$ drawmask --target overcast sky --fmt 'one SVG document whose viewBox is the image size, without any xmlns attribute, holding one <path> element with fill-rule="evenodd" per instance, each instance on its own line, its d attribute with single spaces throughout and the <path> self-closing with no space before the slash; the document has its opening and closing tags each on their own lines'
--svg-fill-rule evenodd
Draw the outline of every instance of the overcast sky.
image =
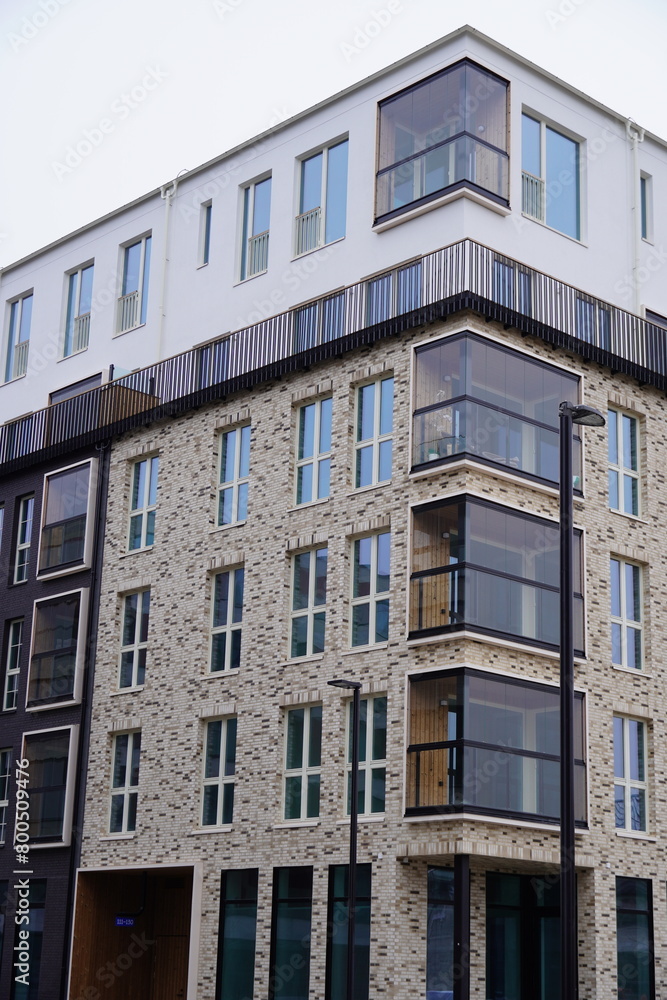
<svg viewBox="0 0 667 1000">
<path fill-rule="evenodd" d="M 663 74 L 667 18 L 666 0 L 469 0 L 464 4 L 441 0 L 121 0 L 0 0 L 0 71 L 2 155 L 0 159 L 0 265 L 7 264 L 211 158 L 234 145 L 376 71 L 467 22 L 662 137 L 667 137 L 667 104 Z"/>
</svg>

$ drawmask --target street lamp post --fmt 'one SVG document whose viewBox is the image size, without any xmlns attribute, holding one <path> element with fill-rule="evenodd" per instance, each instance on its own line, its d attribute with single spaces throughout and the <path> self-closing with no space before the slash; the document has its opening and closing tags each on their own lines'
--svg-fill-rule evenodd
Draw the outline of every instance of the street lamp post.
<svg viewBox="0 0 667 1000">
<path fill-rule="evenodd" d="M 573 477 L 572 438 L 573 424 L 603 427 L 606 421 L 600 412 L 586 405 L 576 405 L 566 401 L 560 404 L 560 931 L 561 953 L 561 1000 L 576 1000 L 578 987 L 578 961 L 576 911 L 574 751 L 574 641 L 573 554 Z"/>
<path fill-rule="evenodd" d="M 338 679 L 328 682 L 330 686 L 353 690 L 352 717 L 350 721 L 352 738 L 351 785 L 348 890 L 348 924 L 346 980 L 347 984 L 346 994 L 347 1000 L 354 1000 L 354 954 L 356 907 L 357 845 L 358 817 L 358 782 L 360 715 L 360 682 L 344 679 Z"/>
</svg>

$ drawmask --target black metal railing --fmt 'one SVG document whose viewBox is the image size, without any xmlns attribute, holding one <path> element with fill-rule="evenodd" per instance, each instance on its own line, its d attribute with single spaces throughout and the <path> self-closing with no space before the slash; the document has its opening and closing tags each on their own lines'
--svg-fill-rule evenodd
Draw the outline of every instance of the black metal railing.
<svg viewBox="0 0 667 1000">
<path fill-rule="evenodd" d="M 413 327 L 468 309 L 531 334 L 664 390 L 667 386 L 666 330 L 470 240 L 463 240 L 379 275 L 237 331 L 203 347 L 196 348 L 0 426 L 0 472 L 12 471 L 190 408 Z"/>
</svg>

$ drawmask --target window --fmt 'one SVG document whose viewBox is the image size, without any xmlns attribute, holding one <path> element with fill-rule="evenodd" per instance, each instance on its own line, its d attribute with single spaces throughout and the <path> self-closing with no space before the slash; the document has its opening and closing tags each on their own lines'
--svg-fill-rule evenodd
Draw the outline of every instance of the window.
<svg viewBox="0 0 667 1000">
<path fill-rule="evenodd" d="M 123 248 L 123 268 L 121 290 L 121 295 L 118 301 L 117 326 L 116 333 L 123 333 L 145 323 L 147 313 L 149 276 L 152 238 L 148 235 Z"/>
<path fill-rule="evenodd" d="M 559 643 L 559 528 L 555 523 L 494 504 L 476 497 L 463 495 L 425 505 L 413 511 L 412 568 L 410 591 L 409 638 L 466 630 L 532 643 L 557 650 Z M 574 529 L 574 639 L 578 655 L 583 655 L 584 631 L 581 531 Z"/>
<path fill-rule="evenodd" d="M 258 892 L 258 869 L 222 871 L 221 884 L 220 922 L 218 938 L 218 957 L 215 1000 L 253 1000 Z"/>
<path fill-rule="evenodd" d="M 655 1000 L 654 961 L 653 903 L 651 880 L 616 876 L 617 977 L 619 998 L 623 1000 Z"/>
<path fill-rule="evenodd" d="M 144 685 L 150 603 L 150 588 L 128 595 L 124 597 L 119 684 L 120 689 Z"/>
<path fill-rule="evenodd" d="M 246 521 L 248 504 L 248 486 L 251 431 L 250 424 L 221 434 L 220 463 L 220 471 L 218 493 L 218 526 Z"/>
<path fill-rule="evenodd" d="M 348 140 L 344 140 L 301 161 L 300 174 L 299 214 L 295 221 L 295 256 L 345 237 L 346 228 L 347 175 L 348 157 Z"/>
<path fill-rule="evenodd" d="M 0 552 L 2 548 L 2 543 L 4 523 L 4 514 L 5 510 L 4 503 L 0 501 Z"/>
<path fill-rule="evenodd" d="M 608 352 L 611 348 L 611 329 L 612 317 L 611 310 L 597 300 L 577 294 L 576 303 L 576 335 L 579 339 L 596 346 Z"/>
<path fill-rule="evenodd" d="M 10 303 L 9 324 L 5 373 L 5 382 L 13 380 L 26 374 L 27 370 L 33 297 L 32 292 Z"/>
<path fill-rule="evenodd" d="M 35 602 L 33 621 L 33 636 L 27 699 L 27 708 L 46 707 L 59 703 L 79 700 L 83 667 L 87 601 L 87 591 L 80 590 Z"/>
<path fill-rule="evenodd" d="M 141 741 L 141 733 L 136 731 L 116 735 L 113 744 L 113 755 L 111 789 L 110 822 L 110 833 L 126 833 L 136 831 L 136 821 Z"/>
<path fill-rule="evenodd" d="M 422 266 L 421 261 L 366 281 L 366 325 L 371 326 L 383 323 L 392 318 L 412 312 L 421 306 L 421 297 Z"/>
<path fill-rule="evenodd" d="M 65 357 L 86 349 L 89 343 L 94 265 L 90 264 L 77 270 L 69 275 L 67 307 L 63 353 Z"/>
<path fill-rule="evenodd" d="M 29 878 L 28 910 L 24 911 L 28 914 L 28 924 L 15 925 L 14 946 L 17 950 L 24 940 L 19 937 L 21 931 L 27 931 L 29 935 L 29 950 L 27 980 L 29 987 L 17 982 L 17 977 L 12 976 L 10 1000 L 34 1000 L 40 993 L 41 954 L 43 942 L 45 905 L 47 880 Z"/>
<path fill-rule="evenodd" d="M 653 209 L 653 180 L 650 175 L 642 173 L 640 176 L 640 226 L 641 238 L 651 242 L 653 238 L 653 227 L 652 223 Z"/>
<path fill-rule="evenodd" d="M 308 1000 L 309 992 L 313 882 L 313 867 L 298 867 L 274 868 L 270 970 L 269 983 L 269 1000 L 278 1000 L 286 992 L 280 987 L 285 981 L 279 970 L 287 968 L 294 972 L 289 981 L 289 1000 Z"/>
<path fill-rule="evenodd" d="M 73 801 L 73 788 L 76 759 L 76 726 L 65 729 L 44 731 L 24 734 L 23 756 L 28 762 L 26 769 L 29 777 L 28 791 L 29 799 L 29 834 L 31 843 L 58 844 L 70 844 Z"/>
<path fill-rule="evenodd" d="M 415 352 L 412 463 L 414 469 L 467 458 L 494 466 L 500 466 L 555 486 L 559 480 L 559 403 L 564 400 L 579 402 L 579 378 L 470 333 L 463 333 L 417 347 Z M 577 486 L 581 481 L 581 439 L 575 429 L 573 463 Z"/>
<path fill-rule="evenodd" d="M 298 309 L 292 311 L 294 327 L 294 353 L 298 354 L 314 347 L 337 339 L 343 336 L 345 328 L 345 293 L 339 292 Z"/>
<path fill-rule="evenodd" d="M 639 516 L 639 431 L 637 418 L 613 409 L 608 409 L 609 493 L 609 504 L 612 509 L 627 514 Z"/>
<path fill-rule="evenodd" d="M 132 471 L 132 478 L 129 535 L 128 549 L 134 550 L 152 546 L 154 541 L 159 459 L 157 455 L 134 463 Z"/>
<path fill-rule="evenodd" d="M 329 497 L 330 483 L 332 414 L 332 398 L 328 397 L 298 408 L 297 486 L 296 504 L 302 504 Z"/>
<path fill-rule="evenodd" d="M 98 373 L 53 391 L 49 395 L 49 404 L 54 405 L 64 402 L 82 394 L 99 387 L 102 382 L 102 373 Z M 94 396 L 88 396 L 84 402 L 88 410 L 98 407 L 99 401 L 99 393 Z M 94 411 L 99 413 L 99 408 Z M 68 411 L 62 410 L 63 414 Z M 74 404 L 78 407 L 80 404 Z"/>
<path fill-rule="evenodd" d="M 346 982 L 349 906 L 349 865 L 329 865 L 329 871 L 325 1000 L 347 1000 Z M 371 864 L 358 864 L 356 872 L 356 891 L 354 957 L 354 1000 L 369 1000 L 371 889 Z"/>
<path fill-rule="evenodd" d="M 240 568 L 217 574 L 214 579 L 210 669 L 212 673 L 238 668 L 240 664 L 244 586 L 244 568 Z"/>
<path fill-rule="evenodd" d="M 427 996 L 443 997 L 453 996 L 454 980 L 454 870 L 439 868 L 429 868 L 427 876 L 427 941 L 426 992 Z"/>
<path fill-rule="evenodd" d="M 34 503 L 34 496 L 22 497 L 20 501 L 14 573 L 14 583 L 25 582 L 28 578 L 30 550 L 31 546 Z"/>
<path fill-rule="evenodd" d="M 386 757 L 387 701 L 386 696 L 362 698 L 360 704 L 359 772 L 358 777 L 358 814 L 365 815 L 385 812 Z M 346 813 L 350 814 L 351 801 L 352 719 L 353 701 L 348 702 L 347 720 L 347 776 Z"/>
<path fill-rule="evenodd" d="M 3 711 L 13 710 L 17 707 L 20 670 L 20 662 L 22 646 L 23 622 L 22 617 L 9 622 L 8 627 L 8 632 L 3 705 Z"/>
<path fill-rule="evenodd" d="M 202 827 L 219 827 L 232 823 L 233 816 L 237 723 L 236 718 L 231 718 L 212 720 L 206 724 L 203 784 L 202 797 Z"/>
<path fill-rule="evenodd" d="M 0 749 L 0 844 L 4 844 L 6 840 L 7 828 L 7 814 L 9 806 L 9 795 L 10 779 L 12 771 L 12 749 Z"/>
<path fill-rule="evenodd" d="M 464 60 L 380 103 L 379 143 L 376 200 L 376 221 L 395 216 L 409 207 L 417 207 L 452 191 L 467 187 L 480 190 L 498 201 L 508 203 L 508 168 L 507 82 L 467 60 Z"/>
<path fill-rule="evenodd" d="M 389 377 L 361 386 L 357 391 L 355 461 L 355 489 L 391 480 L 392 467 L 393 398 L 394 388 L 394 377 Z"/>
<path fill-rule="evenodd" d="M 646 723 L 622 716 L 614 716 L 614 784 L 615 806 L 615 825 L 617 829 L 640 832 L 647 832 L 646 734 Z"/>
<path fill-rule="evenodd" d="M 390 532 L 355 539 L 353 546 L 352 623 L 351 646 L 364 646 L 387 641 L 388 637 L 390 569 Z"/>
<path fill-rule="evenodd" d="M 532 273 L 506 258 L 495 257 L 493 263 L 493 301 L 499 304 L 528 316 L 532 315 Z"/>
<path fill-rule="evenodd" d="M 241 260 L 240 276 L 242 280 L 264 272 L 268 269 L 271 186 L 271 177 L 249 185 L 243 191 L 243 210 Z"/>
<path fill-rule="evenodd" d="M 553 823 L 559 822 L 560 752 L 560 711 L 558 687 L 488 674 L 476 669 L 463 668 L 411 676 L 407 763 L 406 815 L 466 812 Z M 583 695 L 575 691 L 574 732 L 575 780 L 575 820 L 580 826 L 586 823 L 586 778 L 584 704 Z"/>
<path fill-rule="evenodd" d="M 322 720 L 322 707 L 318 705 L 307 708 L 291 709 L 287 713 L 285 753 L 284 818 L 288 820 L 311 818 L 319 816 Z"/>
<path fill-rule="evenodd" d="M 91 487 L 91 461 L 57 472 L 48 474 L 45 479 L 39 562 L 39 574 L 82 568 L 90 559 L 87 542 L 87 526 L 92 517 L 93 491 Z"/>
<path fill-rule="evenodd" d="M 642 648 L 642 616 L 641 567 L 612 557 L 610 561 L 612 660 L 612 664 L 632 669 L 641 670 L 643 665 Z"/>
<path fill-rule="evenodd" d="M 211 222 L 212 216 L 212 203 L 210 202 L 201 205 L 200 214 L 200 236 L 199 265 L 201 266 L 209 263 L 210 255 Z"/>
<path fill-rule="evenodd" d="M 580 240 L 580 144 L 544 122 L 524 113 L 522 117 L 522 210 L 523 214 L 575 239 Z"/>
<path fill-rule="evenodd" d="M 325 632 L 328 549 L 326 547 L 297 554 L 293 559 L 293 575 L 291 633 L 291 657 L 307 656 L 324 652 Z"/>
</svg>

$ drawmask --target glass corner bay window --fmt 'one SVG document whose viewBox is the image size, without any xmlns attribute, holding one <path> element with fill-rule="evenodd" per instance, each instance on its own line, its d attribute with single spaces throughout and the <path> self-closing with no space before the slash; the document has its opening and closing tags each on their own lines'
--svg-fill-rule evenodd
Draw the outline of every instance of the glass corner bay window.
<svg viewBox="0 0 667 1000">
<path fill-rule="evenodd" d="M 48 474 L 45 478 L 43 509 L 43 520 L 40 543 L 39 574 L 46 574 L 83 566 L 86 561 L 87 525 L 91 500 L 91 461 L 64 470 Z"/>
<path fill-rule="evenodd" d="M 443 71 L 380 103 L 376 216 L 379 220 L 438 197 L 450 189 L 468 186 L 482 191 L 496 200 L 507 203 L 509 197 L 508 116 L 508 82 L 464 59 Z"/>
<path fill-rule="evenodd" d="M 491 503 L 473 496 L 461 495 L 421 506 L 413 510 L 412 569 L 410 588 L 410 638 L 467 630 L 532 644 L 550 649 L 558 649 L 560 613 L 559 582 L 559 529 L 556 523 Z M 576 653 L 583 656 L 584 624 L 582 581 L 582 532 L 574 530 L 574 632 Z"/>
<path fill-rule="evenodd" d="M 502 466 L 511 471 L 555 486 L 558 482 L 559 403 L 564 400 L 576 403 L 579 398 L 579 377 L 470 333 L 462 333 L 417 347 L 415 358 L 412 466 L 422 468 L 432 463 L 451 462 L 465 457 L 488 464 Z M 575 489 L 579 489 L 581 481 L 581 439 L 575 428 L 574 455 Z"/>
</svg>

